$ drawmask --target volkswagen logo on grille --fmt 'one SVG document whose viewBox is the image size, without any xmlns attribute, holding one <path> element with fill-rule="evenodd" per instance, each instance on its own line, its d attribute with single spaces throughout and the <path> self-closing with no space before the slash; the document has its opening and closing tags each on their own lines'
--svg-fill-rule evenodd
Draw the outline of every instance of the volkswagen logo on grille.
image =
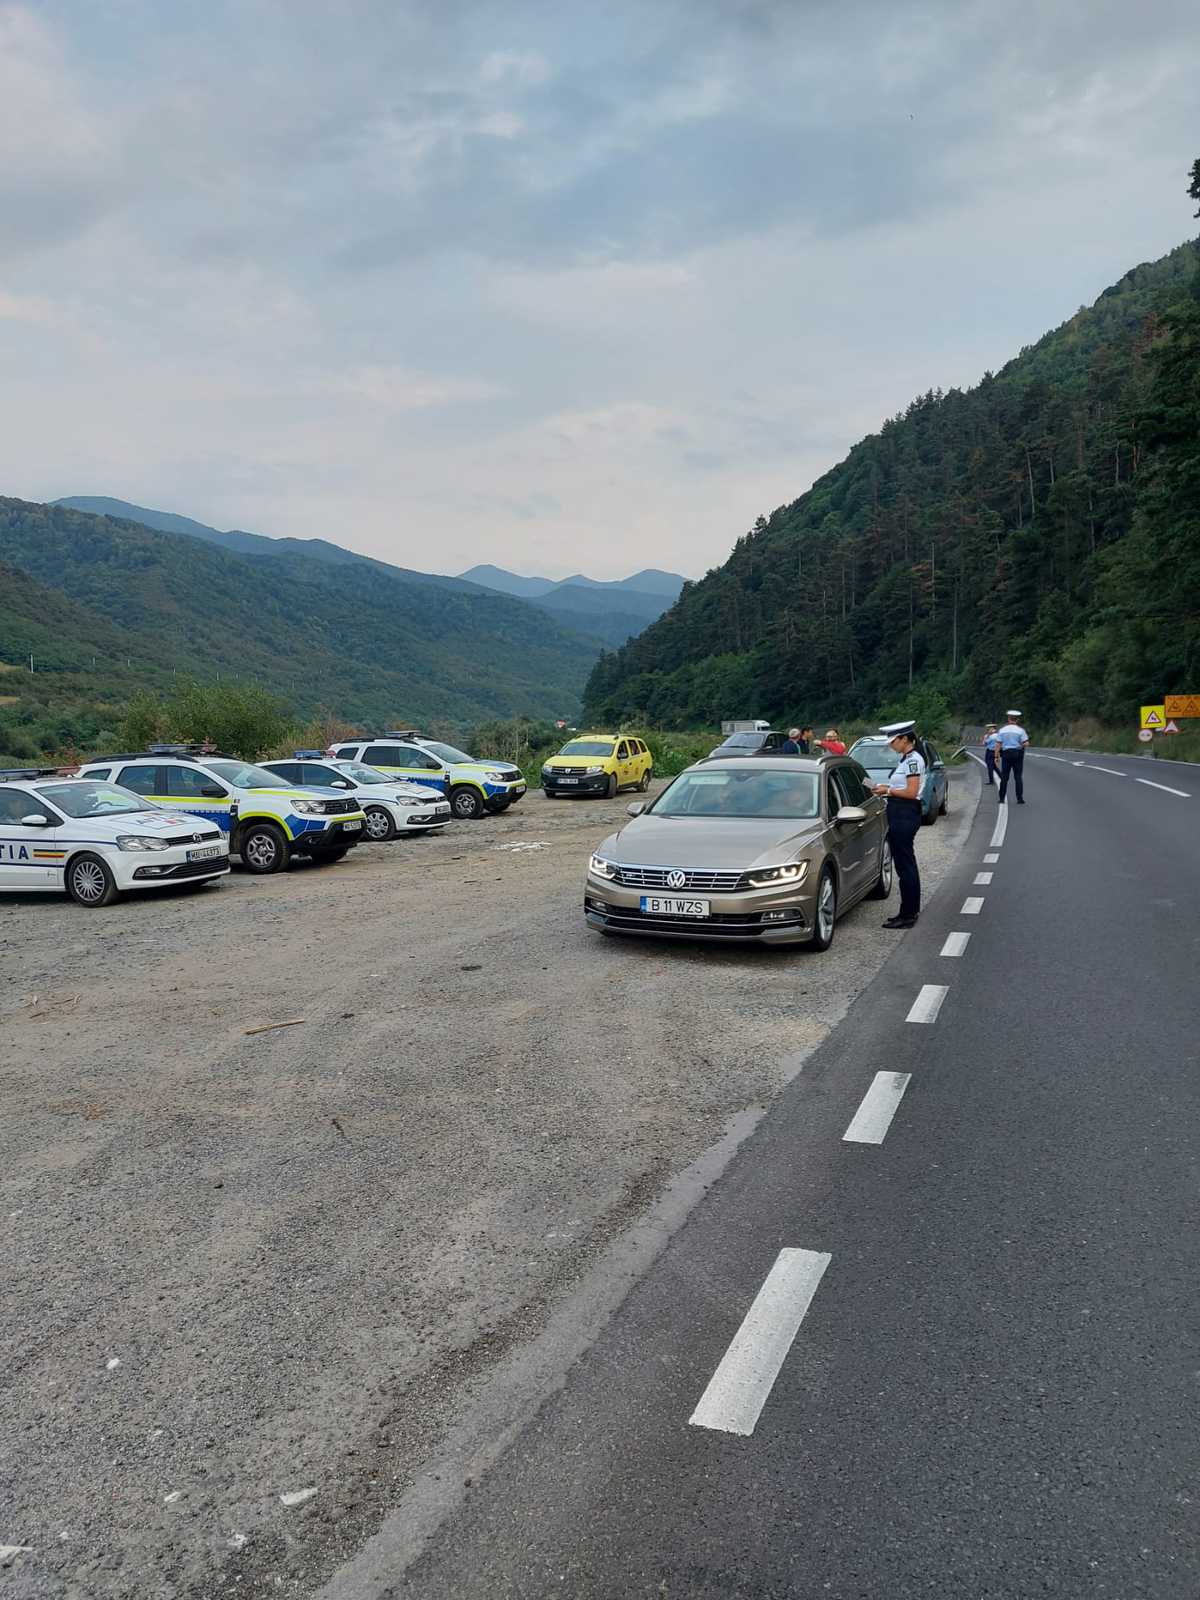
<svg viewBox="0 0 1200 1600">
<path fill-rule="evenodd" d="M 676 890 L 684 888 L 687 880 L 685 872 L 678 870 L 671 870 L 666 875 L 666 886 Z"/>
</svg>

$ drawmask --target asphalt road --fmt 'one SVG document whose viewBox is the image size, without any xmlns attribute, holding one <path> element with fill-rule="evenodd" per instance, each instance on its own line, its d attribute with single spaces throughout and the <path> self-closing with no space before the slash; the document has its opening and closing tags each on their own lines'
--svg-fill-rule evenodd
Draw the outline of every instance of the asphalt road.
<svg viewBox="0 0 1200 1600">
<path fill-rule="evenodd" d="M 1197 1222 L 1200 1074 L 1196 971 L 1200 945 L 1200 775 L 1122 757 L 1029 756 L 1026 806 L 1000 809 L 986 793 L 962 857 L 920 923 L 793 1082 L 541 1413 L 414 1559 L 404 1501 L 367 1550 L 321 1592 L 330 1600 L 370 1597 L 770 1597 L 1086 1597 L 1090 1600 L 1193 1600 L 1200 1588 L 1197 1536 Z M 847 1142 L 851 1122 L 879 1142 Z"/>
</svg>

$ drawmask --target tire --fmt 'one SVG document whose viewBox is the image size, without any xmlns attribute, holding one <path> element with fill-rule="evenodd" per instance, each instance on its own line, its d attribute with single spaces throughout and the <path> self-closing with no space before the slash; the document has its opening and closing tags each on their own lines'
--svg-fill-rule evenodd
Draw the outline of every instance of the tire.
<svg viewBox="0 0 1200 1600">
<path fill-rule="evenodd" d="M 450 790 L 450 803 L 452 815 L 459 820 L 476 820 L 484 814 L 484 801 L 479 792 L 464 784 Z"/>
<path fill-rule="evenodd" d="M 833 942 L 836 929 L 837 903 L 838 898 L 836 881 L 832 871 L 827 865 L 822 871 L 817 890 L 813 935 L 810 944 L 811 949 L 821 952 L 828 950 Z"/>
<path fill-rule="evenodd" d="M 558 797 L 558 792 L 547 788 L 543 788 L 543 793 L 547 799 L 554 799 Z"/>
<path fill-rule="evenodd" d="M 647 768 L 638 787 L 640 792 L 645 793 L 648 789 L 651 783 L 653 775 L 653 768 Z"/>
<path fill-rule="evenodd" d="M 350 850 L 350 845 L 334 849 L 312 852 L 311 859 L 315 865 L 323 865 L 335 863 L 343 860 Z"/>
<path fill-rule="evenodd" d="M 370 842 L 387 842 L 396 837 L 397 829 L 391 814 L 384 807 L 367 805 L 364 809 L 364 832 Z"/>
<path fill-rule="evenodd" d="M 101 858 L 93 854 L 85 853 L 72 858 L 65 873 L 65 885 L 67 894 L 75 903 L 88 909 L 92 909 L 110 905 L 118 893 L 112 872 Z"/>
<path fill-rule="evenodd" d="M 605 794 L 605 798 L 610 799 L 614 798 L 618 792 L 618 784 L 616 774 L 610 774 Z"/>
<path fill-rule="evenodd" d="M 291 855 L 288 844 L 281 830 L 276 825 L 268 823 L 255 823 L 246 827 L 241 834 L 237 846 L 237 851 L 246 870 L 257 875 L 267 875 L 282 871 L 287 865 Z"/>
<path fill-rule="evenodd" d="M 923 806 L 922 811 L 921 822 L 922 826 L 930 826 L 934 825 L 937 819 L 938 812 L 935 806 L 926 811 Z"/>
<path fill-rule="evenodd" d="M 947 782 L 942 802 L 938 814 L 944 817 L 949 815 L 949 786 Z"/>
<path fill-rule="evenodd" d="M 868 898 L 876 900 L 885 900 L 889 898 L 893 887 L 894 870 L 890 847 L 885 835 L 881 848 L 881 859 L 880 872 L 876 882 L 868 893 Z"/>
</svg>

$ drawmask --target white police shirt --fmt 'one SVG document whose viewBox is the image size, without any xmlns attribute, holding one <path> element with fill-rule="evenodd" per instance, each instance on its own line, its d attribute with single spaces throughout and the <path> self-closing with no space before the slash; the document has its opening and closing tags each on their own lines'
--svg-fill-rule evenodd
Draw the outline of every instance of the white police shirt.
<svg viewBox="0 0 1200 1600">
<path fill-rule="evenodd" d="M 1000 728 L 998 734 L 999 747 L 1001 751 L 1018 751 L 1028 743 L 1028 736 L 1025 730 L 1018 725 L 1009 723 Z"/>
<path fill-rule="evenodd" d="M 917 797 L 919 801 L 921 786 L 926 770 L 925 762 L 919 751 L 915 749 L 902 756 L 888 780 L 889 798 L 908 799 L 906 792 L 909 778 L 915 774 L 919 779 Z"/>
</svg>

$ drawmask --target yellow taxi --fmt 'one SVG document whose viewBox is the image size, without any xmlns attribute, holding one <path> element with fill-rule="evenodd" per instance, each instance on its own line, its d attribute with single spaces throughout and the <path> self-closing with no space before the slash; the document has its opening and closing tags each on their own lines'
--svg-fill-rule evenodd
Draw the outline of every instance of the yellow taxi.
<svg viewBox="0 0 1200 1600">
<path fill-rule="evenodd" d="M 631 735 L 611 734 L 586 734 L 572 739 L 542 766 L 542 786 L 546 796 L 590 794 L 612 797 L 621 789 L 647 790 L 653 775 L 653 758 L 644 741 Z"/>
</svg>

